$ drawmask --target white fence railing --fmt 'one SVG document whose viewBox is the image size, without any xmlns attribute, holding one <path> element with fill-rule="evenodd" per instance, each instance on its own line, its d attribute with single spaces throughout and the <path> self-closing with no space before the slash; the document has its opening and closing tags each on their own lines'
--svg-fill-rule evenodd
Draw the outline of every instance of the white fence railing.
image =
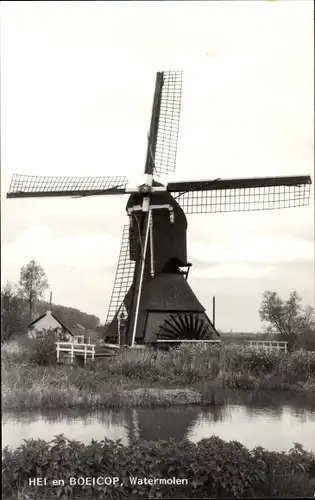
<svg viewBox="0 0 315 500">
<path fill-rule="evenodd" d="M 88 355 L 91 355 L 91 359 L 94 360 L 95 354 L 95 344 L 85 344 L 79 343 L 79 344 L 67 342 L 56 342 L 57 364 L 60 360 L 60 352 L 64 352 L 70 354 L 71 365 L 73 363 L 75 354 L 84 356 L 84 365 L 86 362 Z"/>
<path fill-rule="evenodd" d="M 288 342 L 282 341 L 249 341 L 250 347 L 256 349 L 262 349 L 269 352 L 275 350 L 282 351 L 286 353 L 288 349 L 287 348 Z"/>
</svg>

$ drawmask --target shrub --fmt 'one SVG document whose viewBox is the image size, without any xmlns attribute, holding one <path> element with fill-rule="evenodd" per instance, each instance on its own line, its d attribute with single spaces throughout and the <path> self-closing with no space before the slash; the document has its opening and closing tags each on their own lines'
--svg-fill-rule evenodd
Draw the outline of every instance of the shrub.
<svg viewBox="0 0 315 500">
<path fill-rule="evenodd" d="M 31 339 L 24 337 L 16 341 L 11 341 L 3 344 L 1 352 L 2 356 L 2 361 L 6 363 L 28 363 L 46 366 L 47 365 L 56 363 L 56 345 L 55 343 L 57 339 L 55 330 L 48 330 L 43 332 L 44 334 L 41 338 L 35 339 Z"/>
<path fill-rule="evenodd" d="M 282 358 L 279 364 L 278 369 L 284 379 L 290 382 L 300 381 L 305 382 L 311 377 L 315 377 L 315 352 L 300 350 L 293 352 L 289 355 Z"/>
<path fill-rule="evenodd" d="M 9 341 L 11 342 L 6 342 L 1 346 L 1 350 L 2 360 L 10 360 L 14 362 L 17 362 L 23 359 L 26 350 L 24 346 L 20 343 L 16 341 Z"/>
<path fill-rule="evenodd" d="M 300 348 L 305 349 L 311 351 L 315 351 L 315 326 L 312 327 L 309 325 L 301 329 L 301 332 L 299 338 L 299 342 Z"/>
<path fill-rule="evenodd" d="M 42 338 L 34 340 L 31 340 L 29 344 L 28 357 L 29 362 L 45 366 L 56 363 L 56 340 L 54 335 L 47 335 Z"/>
</svg>

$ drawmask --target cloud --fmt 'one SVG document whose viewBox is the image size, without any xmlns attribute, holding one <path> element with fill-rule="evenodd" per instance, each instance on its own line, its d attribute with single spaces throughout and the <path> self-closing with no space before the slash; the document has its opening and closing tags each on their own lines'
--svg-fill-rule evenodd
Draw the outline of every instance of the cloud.
<svg viewBox="0 0 315 500">
<path fill-rule="evenodd" d="M 227 278 L 247 280 L 255 280 L 270 275 L 273 270 L 272 266 L 267 267 L 265 266 L 261 266 L 257 267 L 244 264 L 221 264 L 194 270 L 194 277 L 206 280 L 211 279 L 222 279 Z"/>
<path fill-rule="evenodd" d="M 314 245 L 309 241 L 304 241 L 298 240 L 293 237 L 285 237 L 283 238 L 262 239 L 258 238 L 254 240 L 249 239 L 236 241 L 231 245 L 227 245 L 216 243 L 195 242 L 190 244 L 190 256 L 201 261 L 211 263 L 252 263 L 267 262 L 272 264 L 277 263 L 285 263 L 304 261 L 312 261 L 314 257 Z"/>
<path fill-rule="evenodd" d="M 32 259 L 34 255 L 41 256 L 41 262 L 43 266 L 48 265 L 59 265 L 82 270 L 99 269 L 114 266 L 117 261 L 117 257 L 120 246 L 120 239 L 115 238 L 107 234 L 100 235 L 86 234 L 82 234 L 74 238 L 54 238 L 50 230 L 46 229 L 40 230 L 38 228 L 27 230 L 14 242 L 7 245 L 3 256 L 3 260 L 7 265 L 14 266 L 22 265 L 21 261 L 28 261 Z"/>
</svg>

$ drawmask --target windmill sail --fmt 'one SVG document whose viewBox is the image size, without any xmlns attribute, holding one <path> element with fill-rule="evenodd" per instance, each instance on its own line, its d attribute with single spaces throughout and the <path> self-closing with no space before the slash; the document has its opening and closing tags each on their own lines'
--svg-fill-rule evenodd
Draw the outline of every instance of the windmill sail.
<svg viewBox="0 0 315 500">
<path fill-rule="evenodd" d="M 167 190 L 172 193 L 174 197 L 187 214 L 248 211 L 270 210 L 309 205 L 311 178 L 308 176 L 293 176 L 291 177 L 279 177 L 236 179 L 231 179 L 208 181 L 176 182 L 167 184 Z"/>
<path fill-rule="evenodd" d="M 82 196 L 96 195 L 125 194 L 128 181 L 126 177 L 122 176 L 92 177 L 68 177 L 36 176 L 13 174 L 9 190 L 7 194 L 7 198 L 38 197 Z"/>
<path fill-rule="evenodd" d="M 116 272 L 114 284 L 109 307 L 106 322 L 106 326 L 109 326 L 117 317 L 118 313 L 124 312 L 126 318 L 127 312 L 124 304 L 124 300 L 133 282 L 135 266 L 135 261 L 130 260 L 129 251 L 129 225 L 125 225 L 123 229 L 122 239 L 120 252 Z"/>
<path fill-rule="evenodd" d="M 182 71 L 166 71 L 157 73 L 156 85 L 155 90 L 150 130 L 148 142 L 148 147 L 145 173 L 158 175 L 165 174 L 175 169 L 181 105 L 182 89 Z"/>
</svg>

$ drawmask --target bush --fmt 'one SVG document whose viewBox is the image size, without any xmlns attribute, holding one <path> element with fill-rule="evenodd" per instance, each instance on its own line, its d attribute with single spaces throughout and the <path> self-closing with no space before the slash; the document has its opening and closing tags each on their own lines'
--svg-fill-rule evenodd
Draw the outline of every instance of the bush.
<svg viewBox="0 0 315 500">
<path fill-rule="evenodd" d="M 278 370 L 282 374 L 283 378 L 289 382 L 299 381 L 305 382 L 311 377 L 315 377 L 315 352 L 300 350 L 295 351 L 289 355 L 282 358 L 279 363 Z"/>
<path fill-rule="evenodd" d="M 2 361 L 6 363 L 25 363 L 36 364 L 44 366 L 51 364 L 56 364 L 56 345 L 55 343 L 57 339 L 56 332 L 53 330 L 43 331 L 44 335 L 41 337 L 43 338 L 31 339 L 24 336 L 16 341 L 12 341 L 4 343 L 1 351 L 2 357 Z"/>
<path fill-rule="evenodd" d="M 5 342 L 1 347 L 1 349 L 2 361 L 6 360 L 10 360 L 13 362 L 18 362 L 22 360 L 25 356 L 26 354 L 26 350 L 25 345 L 23 345 L 19 342 L 15 341 L 11 341 L 9 342 Z"/>
<path fill-rule="evenodd" d="M 40 339 L 31 340 L 29 344 L 28 355 L 28 362 L 40 365 L 45 366 L 56 363 L 56 346 L 55 342 L 56 340 L 54 335 L 48 335 Z"/>
<path fill-rule="evenodd" d="M 315 351 L 315 328 L 310 326 L 305 326 L 301 331 L 301 333 L 299 337 L 299 342 L 300 348 L 305 349 L 311 351 Z"/>
<path fill-rule="evenodd" d="M 288 453 L 269 452 L 260 447 L 250 451 L 237 441 L 225 442 L 215 436 L 195 444 L 185 441 L 177 444 L 174 440 L 154 442 L 133 442 L 129 447 L 123 447 L 119 441 L 115 442 L 107 440 L 87 445 L 58 436 L 50 443 L 40 440 L 29 440 L 14 451 L 4 450 L 2 463 L 3 475 L 4 499 L 13 498 L 13 494 L 23 491 L 30 498 L 63 498 L 112 498 L 220 498 L 295 497 L 311 497 L 314 491 L 315 479 L 315 456 L 298 445 Z M 73 486 L 69 484 L 69 477 L 81 477 L 119 477 L 118 485 Z M 186 479 L 188 483 L 183 485 L 143 484 L 132 485 L 129 477 L 148 478 L 179 478 Z M 28 478 L 38 476 L 47 477 L 47 487 L 28 486 Z M 65 483 L 62 487 L 50 487 L 52 479 L 63 478 Z"/>
</svg>

